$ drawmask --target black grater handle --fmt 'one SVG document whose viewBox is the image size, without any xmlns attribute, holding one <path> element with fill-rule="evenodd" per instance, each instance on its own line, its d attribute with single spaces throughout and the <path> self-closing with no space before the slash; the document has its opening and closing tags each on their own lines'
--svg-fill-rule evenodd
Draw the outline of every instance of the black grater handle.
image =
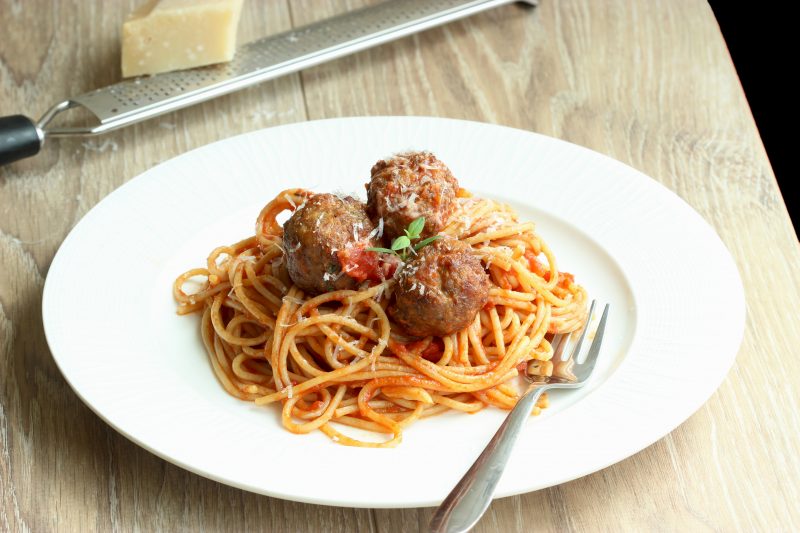
<svg viewBox="0 0 800 533">
<path fill-rule="evenodd" d="M 22 115 L 11 115 L 0 118 L 0 166 L 37 154 L 42 146 L 43 137 L 36 125 L 32 120 Z"/>
</svg>

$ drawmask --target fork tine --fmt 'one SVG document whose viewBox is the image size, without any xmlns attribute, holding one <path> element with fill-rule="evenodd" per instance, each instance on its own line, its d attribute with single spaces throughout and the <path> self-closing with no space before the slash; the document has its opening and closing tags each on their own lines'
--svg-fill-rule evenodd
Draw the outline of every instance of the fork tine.
<svg viewBox="0 0 800 533">
<path fill-rule="evenodd" d="M 588 310 L 586 321 L 580 334 L 580 336 L 576 344 L 568 358 L 562 356 L 561 360 L 564 361 L 571 359 L 576 360 L 580 353 L 581 348 L 586 334 L 589 328 L 589 324 L 591 320 L 596 304 L 596 300 L 592 300 L 589 311 Z"/>
<path fill-rule="evenodd" d="M 553 355 L 552 359 L 556 361 L 561 360 L 564 349 L 567 343 L 567 335 L 563 334 L 556 334 L 553 338 L 551 345 L 553 348 Z"/>
<path fill-rule="evenodd" d="M 591 373 L 596 363 L 603 339 L 607 318 L 609 311 L 610 305 L 606 304 L 598 326 L 596 330 L 595 335 L 585 360 L 580 366 L 580 372 L 582 375 L 587 376 Z"/>
</svg>

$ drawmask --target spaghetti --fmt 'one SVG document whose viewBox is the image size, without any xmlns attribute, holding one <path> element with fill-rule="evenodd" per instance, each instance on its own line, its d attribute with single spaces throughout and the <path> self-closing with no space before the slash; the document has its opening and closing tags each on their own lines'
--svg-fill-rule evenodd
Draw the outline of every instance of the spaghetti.
<svg viewBox="0 0 800 533">
<path fill-rule="evenodd" d="M 526 369 L 544 379 L 553 372 L 551 335 L 578 330 L 586 318 L 586 294 L 569 273 L 559 272 L 553 252 L 536 233 L 533 222 L 520 222 L 516 213 L 506 205 L 459 190 L 456 209 L 440 233 L 468 244 L 488 272 L 491 283 L 488 301 L 467 328 L 444 337 L 407 338 L 386 313 L 396 280 L 366 281 L 355 290 L 337 290 L 310 297 L 293 284 L 286 270 L 282 228 L 277 219 L 282 212 L 295 210 L 314 194 L 301 188 L 281 192 L 258 215 L 255 235 L 234 244 L 213 249 L 204 268 L 189 269 L 175 280 L 173 290 L 180 314 L 202 312 L 201 333 L 214 373 L 229 395 L 261 405 L 282 404 L 282 424 L 294 434 L 319 430 L 339 444 L 372 447 L 392 447 L 401 441 L 403 429 L 417 420 L 451 410 L 473 413 L 489 405 L 511 410 L 520 396 L 515 378 Z M 346 435 L 341 425 L 388 436 L 377 442 Z M 188 294 L 183 287 L 200 278 L 201 290 Z M 544 394 L 533 413 L 548 405 Z"/>
</svg>

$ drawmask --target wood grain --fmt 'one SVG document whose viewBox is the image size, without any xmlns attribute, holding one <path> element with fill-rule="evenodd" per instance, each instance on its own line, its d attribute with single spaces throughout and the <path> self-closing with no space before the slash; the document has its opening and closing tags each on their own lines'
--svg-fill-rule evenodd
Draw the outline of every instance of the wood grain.
<svg viewBox="0 0 800 533">
<path fill-rule="evenodd" d="M 37 157 L 0 170 L 0 530 L 25 531 L 86 530 L 375 531 L 384 532 L 425 530 L 432 509 L 358 510 L 299 504 L 255 495 L 196 476 L 153 456 L 110 429 L 75 396 L 54 365 L 43 336 L 40 301 L 48 266 L 61 241 L 85 212 L 116 187 L 153 165 L 197 146 L 246 131 L 288 122 L 351 115 L 434 115 L 498 123 L 544 133 L 592 148 L 640 169 L 680 195 L 716 229 L 738 263 L 747 296 L 747 330 L 738 358 L 726 381 L 703 408 L 665 438 L 627 460 L 592 475 L 550 489 L 495 501 L 475 531 L 652 530 L 799 530 L 800 428 L 800 360 L 794 355 L 800 340 L 800 249 L 727 50 L 708 4 L 694 0 L 544 1 L 536 10 L 511 5 L 99 138 L 53 142 Z M 133 2 L 0 0 L 0 115 L 22 112 L 35 117 L 56 100 L 119 80 L 118 28 Z M 359 0 L 247 2 L 240 33 L 244 41 L 368 4 Z"/>
</svg>

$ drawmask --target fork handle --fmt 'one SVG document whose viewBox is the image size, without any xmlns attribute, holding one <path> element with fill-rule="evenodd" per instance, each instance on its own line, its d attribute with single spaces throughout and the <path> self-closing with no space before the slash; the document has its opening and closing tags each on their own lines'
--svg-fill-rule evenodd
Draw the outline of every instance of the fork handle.
<svg viewBox="0 0 800 533">
<path fill-rule="evenodd" d="M 531 410 L 545 388 L 531 385 L 507 417 L 485 449 L 439 507 L 431 519 L 430 528 L 433 533 L 452 533 L 469 531 L 478 521 L 487 509 L 510 456 L 511 452 L 525 421 L 529 418 Z"/>
</svg>

